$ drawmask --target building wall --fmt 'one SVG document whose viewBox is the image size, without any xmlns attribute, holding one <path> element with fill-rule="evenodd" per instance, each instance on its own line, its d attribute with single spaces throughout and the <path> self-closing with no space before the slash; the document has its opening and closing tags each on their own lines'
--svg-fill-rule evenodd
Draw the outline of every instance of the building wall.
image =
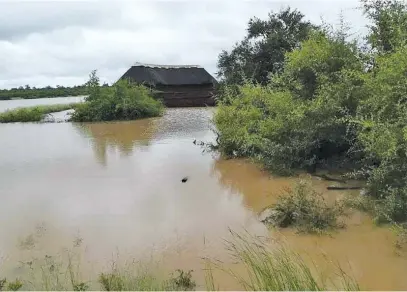
<svg viewBox="0 0 407 292">
<path fill-rule="evenodd" d="M 213 85 L 210 84 L 206 85 L 198 85 L 176 86 L 157 86 L 156 90 L 162 91 L 156 96 L 163 99 L 164 103 L 167 107 L 196 107 L 213 106 L 215 105 L 214 94 L 214 90 Z"/>
</svg>

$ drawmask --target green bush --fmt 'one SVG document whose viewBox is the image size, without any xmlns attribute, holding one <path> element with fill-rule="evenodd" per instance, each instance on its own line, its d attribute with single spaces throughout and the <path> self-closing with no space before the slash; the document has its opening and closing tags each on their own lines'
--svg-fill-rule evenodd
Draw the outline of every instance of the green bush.
<svg viewBox="0 0 407 292">
<path fill-rule="evenodd" d="M 218 132 L 218 148 L 225 156 L 253 158 L 261 162 L 270 170 L 282 174 L 289 174 L 298 169 L 304 169 L 312 173 L 318 167 L 334 164 L 338 168 L 346 167 L 350 175 L 367 180 L 366 194 L 373 198 L 377 222 L 407 222 L 407 109 L 407 46 L 407 35 L 405 25 L 407 18 L 407 5 L 401 1 L 395 0 L 384 1 L 362 1 L 365 13 L 372 22 L 366 44 L 360 45 L 347 39 L 345 30 L 334 32 L 327 30 L 313 31 L 301 46 L 287 53 L 282 72 L 272 74 L 270 82 L 263 86 L 250 84 L 232 85 L 230 90 L 222 88 L 218 111 L 213 118 Z M 366 45 L 370 45 L 373 50 L 366 50 Z"/>
<path fill-rule="evenodd" d="M 407 103 L 406 95 L 407 89 L 407 78 L 405 71 L 407 64 L 407 48 L 401 48 L 392 53 L 376 57 L 376 66 L 370 73 L 366 74 L 365 89 L 369 94 L 368 98 L 360 102 L 355 120 L 358 127 L 358 142 L 366 154 L 365 166 L 366 164 L 365 175 L 367 179 L 367 193 L 378 200 L 377 210 L 380 222 L 403 222 L 407 220 Z"/>
<path fill-rule="evenodd" d="M 90 94 L 83 103 L 78 106 L 70 119 L 75 122 L 91 122 L 102 121 L 125 120 L 133 120 L 143 118 L 158 116 L 162 114 L 164 107 L 161 101 L 154 99 L 149 89 L 141 85 L 135 85 L 126 80 L 119 81 L 111 87 L 104 88 L 99 86 L 99 81 L 95 71 L 90 75 L 90 79 L 87 85 Z"/>
<path fill-rule="evenodd" d="M 321 194 L 316 192 L 308 182 L 304 181 L 300 181 L 292 190 L 287 191 L 287 193 L 279 197 L 278 202 L 269 207 L 270 211 L 270 215 L 264 221 L 275 226 L 284 228 L 292 226 L 297 227 L 299 231 L 321 233 L 327 230 L 341 227 L 344 225 L 338 222 L 338 217 L 344 215 L 343 203 L 335 202 L 334 204 L 330 205 L 326 202 Z"/>
<path fill-rule="evenodd" d="M 354 44 L 346 44 L 334 38 L 321 34 L 315 34 L 302 44 L 302 48 L 287 54 L 285 70 L 282 74 L 273 76 L 271 84 L 264 86 L 248 84 L 240 86 L 238 90 L 223 91 L 224 95 L 214 119 L 219 135 L 219 148 L 226 156 L 246 156 L 258 159 L 273 171 L 285 174 L 292 170 L 301 168 L 312 169 L 318 164 L 323 164 L 333 157 L 339 155 L 351 159 L 347 155 L 353 144 L 356 134 L 349 119 L 356 111 L 358 101 L 363 98 L 362 63 L 355 51 Z"/>
</svg>

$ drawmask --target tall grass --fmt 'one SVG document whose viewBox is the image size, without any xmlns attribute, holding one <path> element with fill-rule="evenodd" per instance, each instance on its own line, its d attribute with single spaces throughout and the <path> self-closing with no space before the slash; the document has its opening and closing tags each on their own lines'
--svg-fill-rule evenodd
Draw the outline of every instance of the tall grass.
<svg viewBox="0 0 407 292">
<path fill-rule="evenodd" d="M 278 244 L 270 248 L 265 241 L 260 238 L 256 238 L 250 235 L 246 236 L 231 231 L 232 236 L 232 240 L 226 242 L 229 251 L 237 263 L 244 265 L 245 275 L 238 274 L 232 269 L 226 269 L 217 263 L 213 264 L 235 278 L 247 291 L 324 291 L 334 288 L 340 290 L 352 291 L 359 290 L 358 284 L 352 277 L 347 274 L 338 266 L 338 279 L 330 279 L 325 282 L 319 273 L 318 275 L 317 268 L 313 271 L 304 261 L 300 255 L 291 251 L 282 245 Z M 339 280 L 339 288 L 337 284 L 335 280 Z M 210 278 L 211 272 L 205 277 Z M 210 287 L 214 288 L 214 284 Z"/>
<path fill-rule="evenodd" d="M 0 113 L 0 123 L 5 123 L 28 122 L 39 122 L 43 120 L 47 114 L 73 109 L 79 105 L 72 103 L 70 104 L 44 105 L 29 107 L 18 108 L 10 110 L 5 111 Z"/>
<path fill-rule="evenodd" d="M 244 268 L 240 274 L 236 272 L 234 268 L 212 258 L 204 258 L 205 289 L 209 291 L 217 291 L 222 283 L 215 282 L 214 271 L 220 271 L 232 276 L 246 291 L 280 291 L 284 290 L 299 291 L 317 291 L 334 289 L 351 291 L 359 290 L 359 286 L 354 279 L 337 266 L 338 273 L 336 278 L 323 279 L 317 268 L 307 264 L 300 255 L 291 251 L 282 244 L 276 243 L 271 246 L 263 239 L 246 234 L 240 234 L 230 231 L 232 239 L 224 241 L 234 263 Z M 77 291 L 93 290 L 116 291 L 186 291 L 195 290 L 197 286 L 191 271 L 176 270 L 175 273 L 165 276 L 160 270 L 160 263 L 154 265 L 131 261 L 120 267 L 115 261 L 107 271 L 101 272 L 96 280 L 83 281 L 79 275 L 79 266 L 74 266 L 72 257 L 68 256 L 68 265 L 65 265 L 55 257 L 45 256 L 44 260 L 36 260 L 28 263 L 28 278 L 12 282 L 0 281 L 0 288 L 7 290 L 29 290 L 62 291 L 70 290 Z"/>
</svg>

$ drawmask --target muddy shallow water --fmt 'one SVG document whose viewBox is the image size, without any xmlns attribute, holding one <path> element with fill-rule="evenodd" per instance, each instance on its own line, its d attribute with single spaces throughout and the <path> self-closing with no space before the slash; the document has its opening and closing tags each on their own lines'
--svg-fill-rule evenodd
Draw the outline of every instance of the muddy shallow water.
<svg viewBox="0 0 407 292">
<path fill-rule="evenodd" d="M 253 234 L 269 236 L 280 239 L 325 269 L 323 254 L 341 263 L 345 270 L 351 271 L 363 289 L 407 290 L 407 258 L 396 254 L 393 246 L 394 236 L 389 229 L 375 227 L 365 215 L 355 214 L 347 222 L 348 228 L 330 236 L 299 235 L 292 231 L 269 231 L 257 219 L 256 214 L 279 195 L 283 188 L 295 182 L 296 178 L 275 178 L 259 170 L 255 165 L 240 160 L 226 161 L 208 153 L 202 153 L 202 149 L 192 143 L 193 139 L 210 141 L 214 139 L 209 122 L 213 109 L 169 109 L 164 117 L 128 122 L 89 124 L 0 124 L 0 257 L 3 261 L 2 271 L 6 275 L 19 275 L 18 263 L 28 261 L 32 258 L 56 253 L 80 239 L 86 277 L 95 276 L 93 272 L 102 270 L 116 253 L 126 258 L 140 258 L 153 253 L 163 255 L 165 259 L 163 264 L 173 268 L 194 269 L 194 277 L 202 285 L 201 258 L 206 254 L 225 259 L 228 253 L 222 248 L 222 239 L 228 235 L 228 228 L 239 230 L 245 229 Z M 223 289 L 238 289 L 236 282 L 217 274 L 217 284 Z M 315 188 L 323 191 L 328 183 L 314 179 Z M 189 176 L 188 182 L 183 184 L 180 179 Z M 334 192 L 328 195 L 336 196 L 341 193 Z"/>
</svg>

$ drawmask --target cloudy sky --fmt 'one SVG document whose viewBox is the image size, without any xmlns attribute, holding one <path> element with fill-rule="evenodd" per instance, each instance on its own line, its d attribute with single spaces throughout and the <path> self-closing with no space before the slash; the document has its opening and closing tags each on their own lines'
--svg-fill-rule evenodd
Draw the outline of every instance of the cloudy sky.
<svg viewBox="0 0 407 292">
<path fill-rule="evenodd" d="M 229 49 L 244 36 L 248 20 L 253 16 L 265 18 L 270 11 L 276 11 L 288 5 L 297 8 L 305 14 L 306 18 L 316 23 L 321 23 L 321 18 L 332 24 L 338 23 L 338 15 L 342 12 L 356 34 L 363 34 L 365 23 L 358 9 L 359 0 L 267 0 L 195 0 L 173 1 L 136 0 L 130 1 L 111 0 L 67 1 L 40 1 L 0 0 L 0 88 L 8 88 L 28 84 L 33 86 L 84 84 L 90 71 L 97 68 L 101 81 L 114 82 L 135 62 L 162 64 L 198 64 L 205 67 L 213 75 L 216 71 L 217 56 L 222 49 Z"/>
</svg>

